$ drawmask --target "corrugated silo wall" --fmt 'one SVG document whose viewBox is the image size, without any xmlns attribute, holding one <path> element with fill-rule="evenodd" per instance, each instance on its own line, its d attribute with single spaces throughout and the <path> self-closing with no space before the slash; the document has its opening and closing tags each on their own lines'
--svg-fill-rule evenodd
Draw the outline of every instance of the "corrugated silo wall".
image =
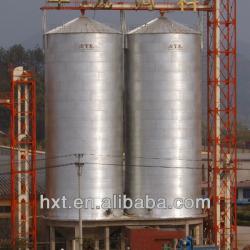
<svg viewBox="0 0 250 250">
<path fill-rule="evenodd" d="M 190 198 L 194 200 L 201 195 L 201 102 L 201 87 L 200 36 L 197 32 L 186 27 L 175 23 L 166 18 L 162 17 L 140 27 L 129 33 L 128 38 L 127 73 L 127 111 L 126 174 L 126 189 L 131 199 L 144 198 L 148 195 L 156 201 L 161 198 L 165 198 L 172 207 L 175 198 Z M 141 217 L 174 218 L 179 218 L 200 216 L 201 210 L 196 208 L 190 209 L 175 209 L 132 209 L 129 212 Z"/>
</svg>

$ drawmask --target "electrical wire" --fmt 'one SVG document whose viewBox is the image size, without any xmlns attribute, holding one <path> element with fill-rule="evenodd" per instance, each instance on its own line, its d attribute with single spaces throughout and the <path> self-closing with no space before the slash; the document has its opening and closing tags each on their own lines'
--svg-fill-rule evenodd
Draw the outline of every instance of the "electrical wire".
<svg viewBox="0 0 250 250">
<path fill-rule="evenodd" d="M 37 168 L 33 171 L 37 171 L 35 172 L 39 171 L 53 168 L 57 168 L 70 166 L 76 164 L 74 163 L 66 163 L 66 164 L 50 165 L 51 166 Z M 0 176 L 9 175 L 11 175 L 11 172 L 2 172 L 1 174 L 0 172 Z M 29 170 L 26 172 L 30 172 L 34 170 Z M 18 172 L 17 174 L 19 174 Z"/>
<path fill-rule="evenodd" d="M 70 157 L 76 155 L 74 154 L 66 154 L 64 155 L 58 155 L 46 158 L 47 157 L 43 158 L 37 158 L 36 161 L 43 161 L 55 159 L 64 158 Z M 3 166 L 8 166 L 10 164 L 10 160 L 6 160 L 4 161 L 0 161 L 0 167 Z M 14 161 L 14 163 L 17 163 L 22 162 L 24 161 Z M 7 165 L 2 165 L 5 164 Z"/>
<path fill-rule="evenodd" d="M 189 159 L 173 158 L 155 157 L 149 157 L 137 156 L 133 156 L 132 159 L 136 159 L 155 160 L 161 160 L 172 161 L 176 161 L 195 162 L 205 162 L 209 160 L 207 159 Z M 46 158 L 45 158 L 36 159 L 36 161 L 43 161 L 56 159 L 63 158 L 71 157 L 76 155 L 78 154 L 67 154 L 63 155 L 59 155 Z M 121 154 L 120 156 L 116 155 L 103 155 L 93 154 L 79 153 L 82 154 L 83 156 L 87 156 L 106 157 L 110 157 L 119 158 L 123 158 L 123 156 Z M 0 161 L 0 167 L 9 166 L 10 162 L 10 161 L 5 160 L 7 161 Z M 238 160 L 238 162 L 250 162 L 250 159 L 241 159 L 243 160 Z M 14 163 L 21 163 L 25 161 L 23 161 L 14 161 Z"/>
<path fill-rule="evenodd" d="M 194 170 L 205 170 L 209 168 L 207 167 L 184 167 L 186 166 L 181 167 L 158 165 L 148 165 L 130 164 L 126 164 L 127 167 L 146 168 L 154 168 L 171 169 L 175 169 Z M 71 162 L 69 163 L 54 165 L 50 165 L 43 167 L 36 168 L 35 171 L 39 171 L 53 168 L 57 168 L 70 166 L 75 165 L 75 162 Z M 115 166 L 120 167 L 124 166 L 122 164 L 110 163 L 91 162 L 84 162 L 84 166 L 92 165 L 107 166 Z M 250 169 L 250 168 L 237 168 L 237 171 L 249 171 Z M 11 175 L 11 172 L 2 172 L 1 174 L 0 172 L 0 176 L 9 175 Z M 235 170 L 232 168 L 226 168 L 223 170 Z M 31 171 L 33 170 L 29 170 L 26 172 Z"/>
</svg>

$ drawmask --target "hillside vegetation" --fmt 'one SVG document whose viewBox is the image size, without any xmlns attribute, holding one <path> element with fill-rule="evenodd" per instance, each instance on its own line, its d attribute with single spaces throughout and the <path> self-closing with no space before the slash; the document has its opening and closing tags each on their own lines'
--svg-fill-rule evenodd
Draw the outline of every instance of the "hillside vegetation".
<svg viewBox="0 0 250 250">
<path fill-rule="evenodd" d="M 25 50 L 21 45 L 15 45 L 8 49 L 0 48 L 0 96 L 10 91 L 10 74 L 9 70 L 11 67 L 22 66 L 27 70 L 30 70 L 34 72 L 35 77 L 37 84 L 37 132 L 38 148 L 43 150 L 44 142 L 44 58 L 43 51 L 39 48 Z M 9 111 L 1 107 L 0 108 L 0 130 L 8 135 L 9 131 L 9 121 L 10 123 L 9 115 Z M 7 140 L 2 138 L 1 144 L 8 144 Z"/>
</svg>

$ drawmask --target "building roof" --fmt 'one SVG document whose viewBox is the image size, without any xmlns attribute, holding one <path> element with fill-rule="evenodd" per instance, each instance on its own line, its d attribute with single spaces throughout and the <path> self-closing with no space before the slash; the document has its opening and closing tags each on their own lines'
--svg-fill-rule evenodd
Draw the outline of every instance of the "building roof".
<svg viewBox="0 0 250 250">
<path fill-rule="evenodd" d="M 0 200 L 10 200 L 11 194 L 11 190 L 10 186 L 11 182 L 10 175 L 10 147 L 6 146 L 0 146 L 0 175 Z M 37 171 L 37 191 L 38 195 L 46 193 L 45 192 L 45 168 L 44 170 L 45 164 L 45 153 L 42 151 L 37 151 L 37 169 L 41 168 L 41 170 Z"/>
<path fill-rule="evenodd" d="M 11 187 L 10 189 L 11 182 L 10 175 L 6 176 L 0 175 L 0 200 L 10 200 L 11 196 Z M 38 178 L 37 189 L 37 195 L 45 194 L 45 187 L 42 182 L 41 184 L 41 179 L 42 178 Z M 39 177 L 39 175 L 37 176 Z"/>
<path fill-rule="evenodd" d="M 250 180 L 244 180 L 246 181 L 242 181 L 238 182 L 238 186 L 237 184 L 238 188 L 250 188 Z"/>
<path fill-rule="evenodd" d="M 1 176 L 0 174 L 0 199 L 2 200 L 6 200 L 10 198 L 10 176 Z"/>
</svg>

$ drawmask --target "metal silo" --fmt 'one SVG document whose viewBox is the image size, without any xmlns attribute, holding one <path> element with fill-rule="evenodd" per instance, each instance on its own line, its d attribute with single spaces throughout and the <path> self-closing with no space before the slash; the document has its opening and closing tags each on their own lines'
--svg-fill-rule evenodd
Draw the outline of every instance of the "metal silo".
<svg viewBox="0 0 250 250">
<path fill-rule="evenodd" d="M 152 202 L 149 209 L 132 209 L 131 212 L 139 216 L 162 218 L 178 218 L 195 217 L 200 215 L 200 209 L 177 209 L 173 207 L 176 198 L 187 199 L 193 199 L 201 197 L 201 175 L 200 166 L 201 144 L 201 76 L 200 45 L 200 36 L 198 32 L 169 20 L 165 17 L 160 17 L 132 31 L 128 35 L 127 82 L 127 128 L 126 163 L 127 167 L 126 186 L 128 196 L 134 199 L 147 197 L 157 199 L 167 199 L 167 203 L 161 200 L 160 208 L 151 209 Z M 185 200 L 186 206 L 191 206 L 190 200 Z M 161 209 L 166 205 L 167 209 Z"/>
<path fill-rule="evenodd" d="M 108 219 L 120 215 L 121 211 L 100 208 L 102 198 L 112 198 L 114 194 L 122 194 L 123 117 L 122 88 L 122 46 L 120 33 L 107 26 L 85 17 L 81 17 L 52 30 L 46 34 L 45 44 L 46 50 L 46 142 L 47 164 L 47 195 L 50 199 L 65 196 L 67 200 L 67 206 L 72 209 L 52 209 L 48 212 L 50 218 L 58 220 L 78 220 L 78 210 L 73 208 L 73 199 L 78 198 L 78 176 L 77 169 L 74 164 L 77 160 L 74 154 L 82 152 L 84 165 L 81 180 L 82 185 L 81 192 L 81 198 L 90 198 L 95 201 L 88 202 L 88 208 L 82 211 L 83 219 L 88 220 Z"/>
</svg>

